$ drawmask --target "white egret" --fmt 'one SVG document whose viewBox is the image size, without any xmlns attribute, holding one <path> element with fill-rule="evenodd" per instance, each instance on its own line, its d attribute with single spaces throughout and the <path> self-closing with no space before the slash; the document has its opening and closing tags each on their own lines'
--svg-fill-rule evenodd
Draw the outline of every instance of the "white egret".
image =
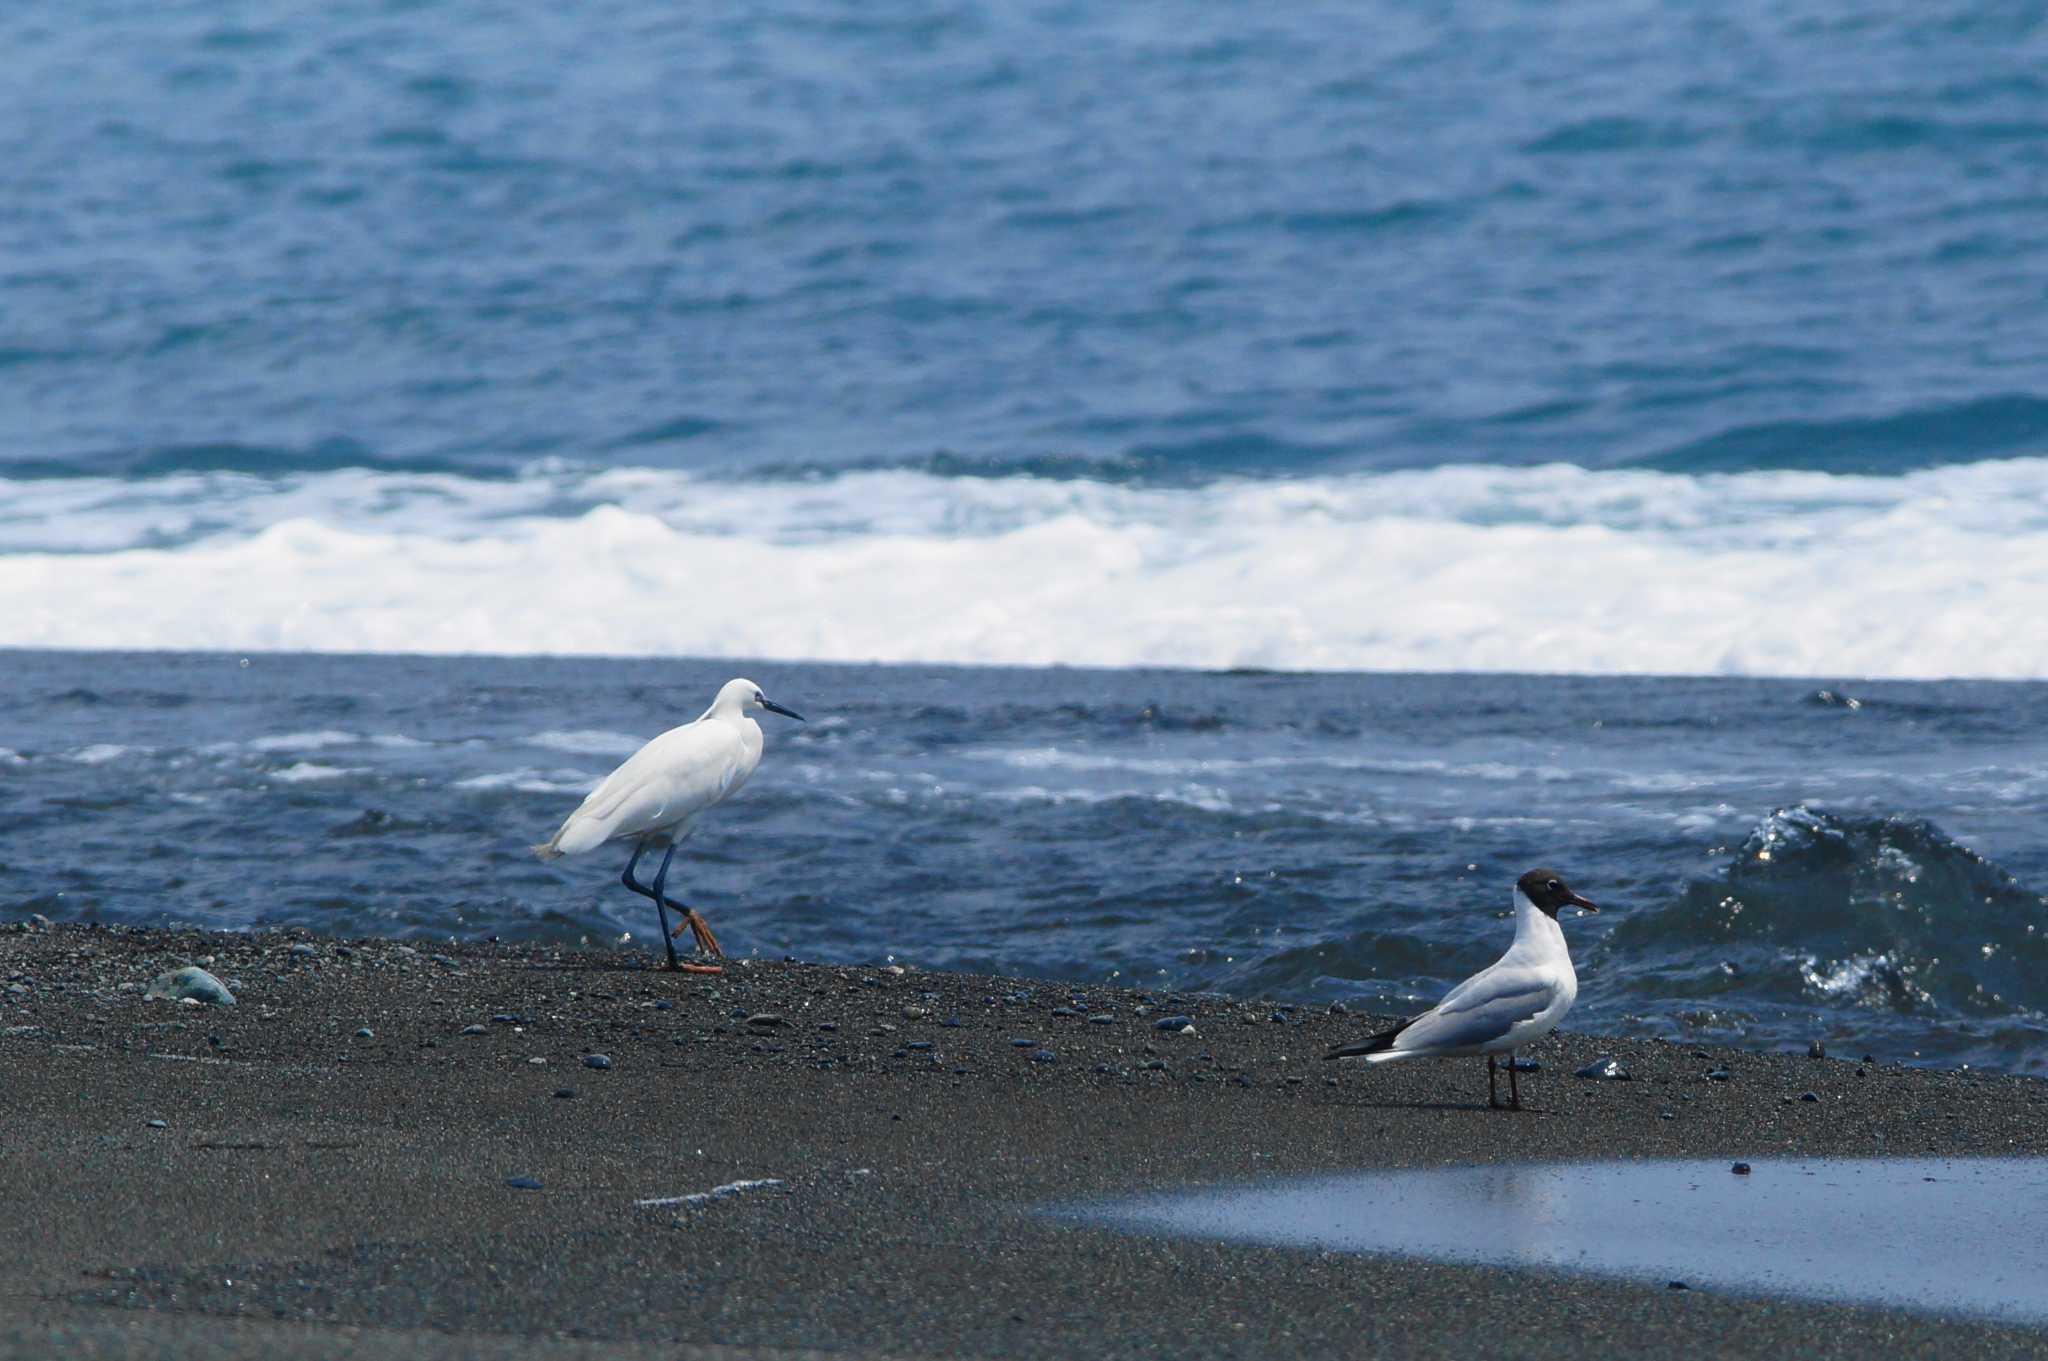
<svg viewBox="0 0 2048 1361">
<path fill-rule="evenodd" d="M 802 722 L 801 715 L 767 699 L 755 682 L 735 678 L 725 684 L 704 714 L 693 722 L 669 730 L 650 740 L 615 770 L 572 812 L 548 841 L 530 848 L 543 861 L 579 853 L 613 842 L 628 841 L 634 847 L 620 879 L 627 888 L 656 902 L 670 969 L 719 973 L 718 965 L 680 964 L 671 937 L 688 925 L 700 952 L 722 959 L 722 951 L 700 914 L 687 904 L 665 897 L 666 880 L 677 844 L 688 835 L 697 817 L 739 791 L 761 760 L 764 734 L 749 712 L 761 708 Z M 634 870 L 641 856 L 655 845 L 667 848 L 650 885 L 634 879 Z M 675 907 L 683 920 L 670 932 L 666 908 Z"/>
<path fill-rule="evenodd" d="M 1557 914 L 1567 904 L 1592 913 L 1600 909 L 1570 889 L 1554 869 L 1533 869 L 1519 878 L 1514 894 L 1516 937 L 1499 961 L 1452 989 L 1434 1008 L 1361 1042 L 1329 1051 L 1327 1059 L 1363 1056 L 1371 1063 L 1407 1058 L 1487 1055 L 1489 1078 L 1489 1106 L 1497 1107 L 1495 1054 L 1508 1052 L 1512 1109 L 1521 1110 L 1512 1050 L 1552 1032 L 1574 1003 L 1578 984 Z"/>
</svg>

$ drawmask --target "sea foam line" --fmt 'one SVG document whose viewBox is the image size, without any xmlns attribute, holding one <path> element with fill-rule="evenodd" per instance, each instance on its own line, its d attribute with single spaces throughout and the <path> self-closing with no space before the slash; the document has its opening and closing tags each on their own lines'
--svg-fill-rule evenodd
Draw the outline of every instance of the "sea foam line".
<svg viewBox="0 0 2048 1361">
<path fill-rule="evenodd" d="M 1233 668 L 2027 678 L 2048 676 L 2048 634 L 2031 626 L 2048 583 L 2048 459 L 1944 467 L 1893 479 L 1768 472 L 1707 476 L 1571 468 L 1467 468 L 1165 489 L 1028 478 L 944 478 L 909 472 L 854 473 L 818 482 L 711 482 L 669 472 L 541 470 L 517 484 L 351 472 L 283 480 L 217 478 L 221 529 L 172 547 L 112 546 L 105 525 L 85 527 L 70 550 L 0 544 L 0 645 L 526 654 L 643 654 L 858 661 Z M 153 484 L 124 482 L 118 515 L 134 514 Z M 30 506 L 49 484 L 14 482 L 0 491 Z"/>
</svg>

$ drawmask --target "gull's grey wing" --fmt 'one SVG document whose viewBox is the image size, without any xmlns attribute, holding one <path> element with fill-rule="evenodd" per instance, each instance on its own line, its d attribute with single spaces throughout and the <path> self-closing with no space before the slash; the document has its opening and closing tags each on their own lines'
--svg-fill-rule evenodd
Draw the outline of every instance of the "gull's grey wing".
<svg viewBox="0 0 2048 1361">
<path fill-rule="evenodd" d="M 1419 1016 L 1399 1033 L 1391 1047 L 1396 1050 L 1451 1050 L 1472 1048 L 1503 1039 L 1514 1026 L 1539 1014 L 1557 997 L 1554 985 L 1522 975 L 1506 974 L 1493 979 L 1472 981 L 1480 987 L 1461 987 L 1434 1010 Z"/>
</svg>

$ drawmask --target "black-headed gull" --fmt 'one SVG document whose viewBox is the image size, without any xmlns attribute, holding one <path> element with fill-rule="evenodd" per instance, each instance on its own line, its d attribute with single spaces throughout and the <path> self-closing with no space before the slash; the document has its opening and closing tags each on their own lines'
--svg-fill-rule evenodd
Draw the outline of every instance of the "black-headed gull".
<svg viewBox="0 0 2048 1361">
<path fill-rule="evenodd" d="M 649 741 L 617 768 L 573 811 L 549 840 L 530 849 L 543 860 L 586 851 L 613 841 L 631 841 L 634 848 L 621 877 L 625 887 L 656 902 L 670 969 L 718 973 L 717 965 L 680 964 L 672 941 L 665 908 L 675 907 L 693 935 L 700 951 L 721 959 L 719 944 L 695 908 L 665 896 L 665 883 L 676 847 L 702 813 L 738 792 L 761 760 L 764 735 L 749 711 L 762 709 L 801 721 L 801 715 L 773 702 L 749 679 L 733 679 L 723 686 L 709 708 L 694 722 L 668 730 Z M 634 879 L 634 869 L 643 853 L 657 844 L 667 847 L 650 886 Z"/>
<path fill-rule="evenodd" d="M 1362 1057 L 1373 1063 L 1405 1058 L 1487 1056 L 1490 1106 L 1498 1108 L 1495 1054 L 1508 1053 L 1512 1109 L 1521 1109 L 1512 1051 L 1553 1031 L 1574 1003 L 1578 984 L 1557 913 L 1567 905 L 1597 913 L 1595 904 L 1574 892 L 1554 869 L 1534 869 L 1521 876 L 1514 891 L 1515 938 L 1499 961 L 1452 989 L 1434 1008 L 1359 1043 L 1332 1049 L 1325 1058 Z"/>
</svg>

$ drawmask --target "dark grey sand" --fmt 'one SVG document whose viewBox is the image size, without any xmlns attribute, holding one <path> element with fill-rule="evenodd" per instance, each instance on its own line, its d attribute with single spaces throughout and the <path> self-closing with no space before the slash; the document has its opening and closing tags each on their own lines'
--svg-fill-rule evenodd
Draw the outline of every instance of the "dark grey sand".
<svg viewBox="0 0 2048 1361">
<path fill-rule="evenodd" d="M 2048 1082 L 1871 1064 L 1562 1035 L 1535 1047 L 1534 1113 L 1489 1112 L 1479 1060 L 1342 1069 L 1319 1059 L 1326 1045 L 1364 1033 L 1368 1019 L 1206 997 L 1146 997 L 1109 988 L 779 963 L 736 964 L 718 979 L 669 975 L 632 956 L 542 949 L 61 928 L 0 934 L 0 1356 L 386 1357 L 1263 1356 L 2042 1356 L 2048 1333 L 1905 1313 L 1413 1261 L 1118 1235 L 1025 1214 L 1046 1201 L 1286 1173 L 1578 1157 L 2047 1153 Z M 184 961 L 204 961 L 240 995 L 231 1009 L 142 1000 L 142 984 Z M 782 1183 L 683 1207 L 636 1208 L 633 1202 L 769 1177 Z M 1637 1080 L 1596 1084 L 1567 1074 L 1599 1053 L 1618 1054 Z M 1162 1034 L 1155 1021 L 1176 1011 L 1192 1016 L 1198 1035 Z M 1969 1253 L 1984 1245 L 1928 1242 L 1927 1253 Z"/>
</svg>

